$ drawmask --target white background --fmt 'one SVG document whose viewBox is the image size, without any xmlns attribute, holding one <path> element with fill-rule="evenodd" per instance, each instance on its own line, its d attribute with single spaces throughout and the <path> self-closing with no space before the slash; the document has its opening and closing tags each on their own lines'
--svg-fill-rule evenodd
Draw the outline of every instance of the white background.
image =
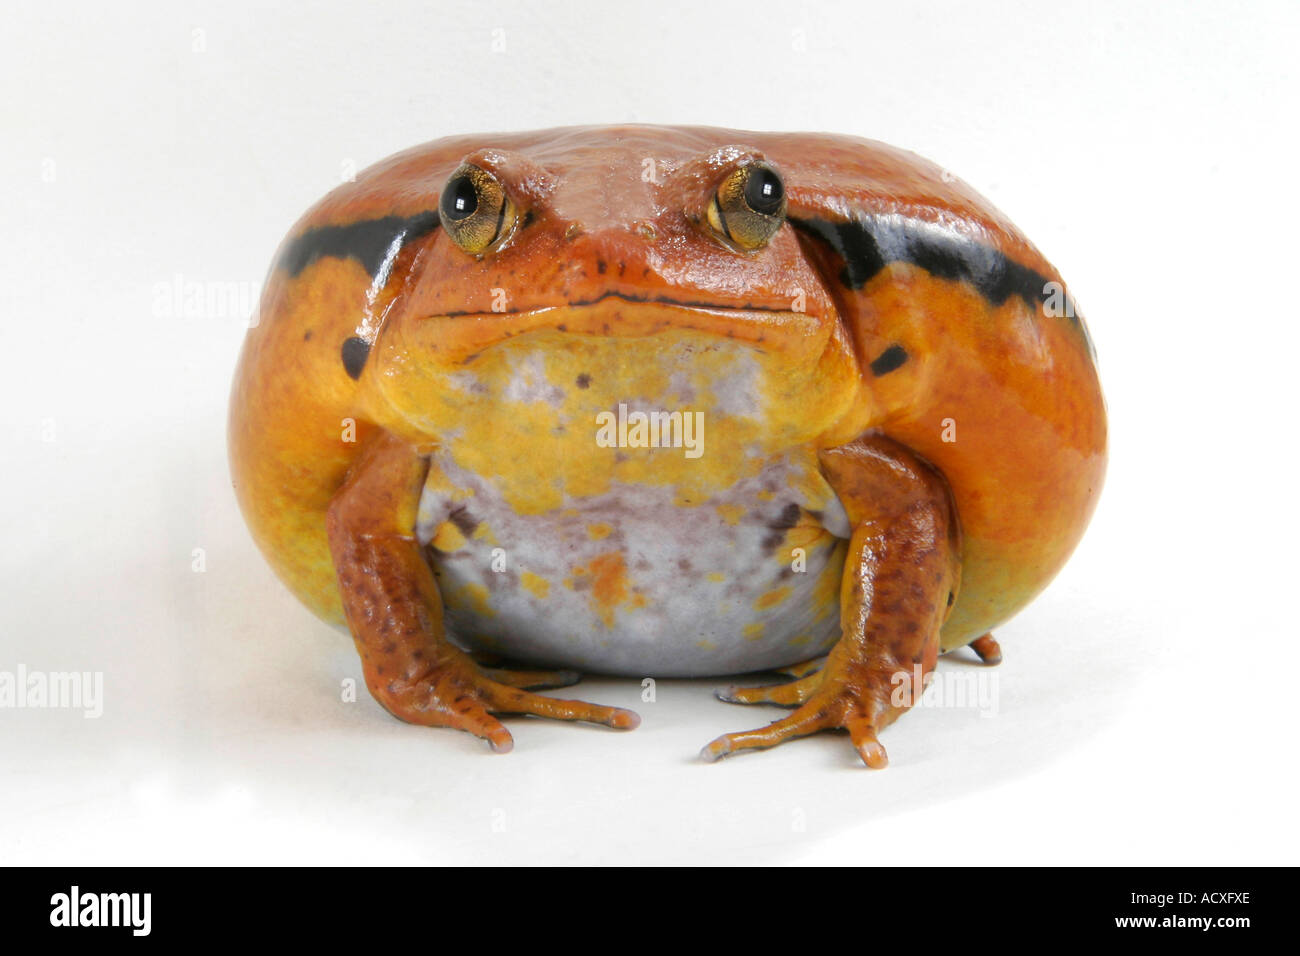
<svg viewBox="0 0 1300 956">
<path fill-rule="evenodd" d="M 352 1 L 302 11 L 257 3 L 33 4 L 7 12 L 0 44 L 0 345 L 0 667 L 104 672 L 104 714 L 0 709 L 0 861 L 51 863 L 202 862 L 470 862 L 1297 863 L 1294 616 L 1297 268 L 1295 3 L 755 3 L 373 4 Z M 225 403 L 246 315 L 184 309 L 164 293 L 175 282 L 260 284 L 276 244 L 298 215 L 348 170 L 445 134 L 626 121 L 823 130 L 868 136 L 919 151 L 960 175 L 1006 211 L 1068 277 L 1094 331 L 1112 420 L 1112 464 L 1098 514 L 1075 558 L 1043 597 L 998 633 L 1006 653 L 996 717 L 964 709 L 914 711 L 885 733 L 891 768 L 865 771 L 844 737 L 826 735 L 710 766 L 693 758 L 708 739 L 780 716 L 713 701 L 710 682 L 661 682 L 656 703 L 642 703 L 636 681 L 588 680 L 579 696 L 638 709 L 645 723 L 634 733 L 514 719 L 515 753 L 496 757 L 468 735 L 403 726 L 367 698 L 342 704 L 339 682 L 361 673 L 349 639 L 313 619 L 272 576 L 243 529 L 224 461 Z M 192 571 L 194 548 L 205 550 L 206 572 Z M 973 668 L 965 651 L 940 667 Z"/>
</svg>

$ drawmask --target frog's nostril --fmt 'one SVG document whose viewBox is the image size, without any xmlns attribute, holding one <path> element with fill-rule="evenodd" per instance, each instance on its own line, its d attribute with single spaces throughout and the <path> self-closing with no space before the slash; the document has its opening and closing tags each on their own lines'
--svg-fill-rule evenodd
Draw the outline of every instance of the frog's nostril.
<svg viewBox="0 0 1300 956">
<path fill-rule="evenodd" d="M 640 220 L 634 224 L 633 229 L 636 234 L 647 241 L 653 242 L 657 237 L 657 231 L 653 223 L 645 220 Z"/>
</svg>

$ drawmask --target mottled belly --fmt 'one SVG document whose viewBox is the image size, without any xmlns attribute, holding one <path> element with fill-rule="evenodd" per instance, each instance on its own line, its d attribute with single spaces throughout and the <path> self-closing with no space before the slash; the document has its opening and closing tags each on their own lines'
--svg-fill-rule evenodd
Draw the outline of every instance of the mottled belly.
<svg viewBox="0 0 1300 956">
<path fill-rule="evenodd" d="M 820 475 L 811 450 L 775 458 L 731 486 L 699 501 L 682 502 L 670 486 L 612 484 L 603 494 L 565 500 L 562 507 L 527 515 L 511 508 L 492 480 L 465 472 L 448 459 L 435 456 L 422 498 L 417 532 L 438 578 L 449 635 L 462 646 L 536 664 L 631 676 L 701 676 L 740 673 L 792 664 L 825 653 L 839 636 L 839 590 L 849 527 L 842 506 Z"/>
</svg>

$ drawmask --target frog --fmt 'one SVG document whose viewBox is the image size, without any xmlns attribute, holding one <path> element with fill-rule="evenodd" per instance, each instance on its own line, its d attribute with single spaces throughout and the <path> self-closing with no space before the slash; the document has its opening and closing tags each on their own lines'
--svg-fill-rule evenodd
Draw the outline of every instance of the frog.
<svg viewBox="0 0 1300 956">
<path fill-rule="evenodd" d="M 921 698 L 941 656 L 968 646 L 988 665 L 1002 660 L 994 632 L 1043 591 L 1077 547 L 1098 502 L 1107 461 L 1107 415 L 1088 327 L 1058 272 L 1003 214 L 959 177 L 911 152 L 857 136 L 622 124 L 448 137 L 393 155 L 334 188 L 294 225 L 276 253 L 234 375 L 227 434 L 234 489 L 252 537 L 279 578 L 316 615 L 352 635 L 370 695 L 403 722 L 468 731 L 499 753 L 514 746 L 504 718 L 521 715 L 632 730 L 641 720 L 633 710 L 542 694 L 594 674 L 641 679 L 743 677 L 716 693 L 724 702 L 784 708 L 771 724 L 718 736 L 701 753 L 708 761 L 827 731 L 839 732 L 870 769 L 888 764 L 880 733 Z"/>
</svg>

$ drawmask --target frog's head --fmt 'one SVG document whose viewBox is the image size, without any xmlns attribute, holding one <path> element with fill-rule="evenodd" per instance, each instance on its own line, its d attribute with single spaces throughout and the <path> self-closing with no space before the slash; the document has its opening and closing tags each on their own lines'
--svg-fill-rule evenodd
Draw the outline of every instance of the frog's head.
<svg viewBox="0 0 1300 956">
<path fill-rule="evenodd" d="M 569 445 L 564 436 L 590 444 L 597 415 L 619 409 L 704 414 L 709 441 L 754 454 L 814 438 L 841 420 L 856 395 L 856 363 L 825 281 L 785 216 L 785 186 L 780 167 L 744 143 L 716 146 L 694 134 L 666 137 L 661 129 L 575 130 L 542 144 L 467 150 L 442 181 L 438 205 L 441 224 L 408 265 L 409 277 L 386 316 L 370 358 L 372 381 L 411 431 L 448 442 L 509 447 L 533 455 Z"/>
</svg>

